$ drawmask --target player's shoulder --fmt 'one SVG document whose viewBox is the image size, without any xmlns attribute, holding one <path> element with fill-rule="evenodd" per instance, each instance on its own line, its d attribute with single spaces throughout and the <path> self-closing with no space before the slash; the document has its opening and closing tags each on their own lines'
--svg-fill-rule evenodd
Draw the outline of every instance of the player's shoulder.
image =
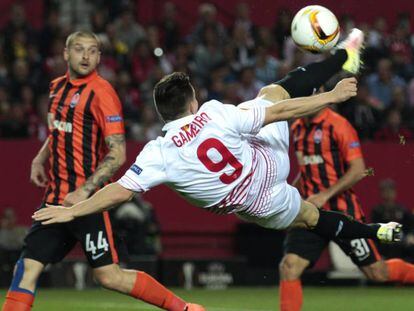
<svg viewBox="0 0 414 311">
<path fill-rule="evenodd" d="M 303 123 L 303 120 L 301 119 L 296 119 L 291 125 L 291 130 L 294 130 Z"/>
<path fill-rule="evenodd" d="M 108 95 L 112 95 L 116 94 L 114 88 L 107 80 L 102 77 L 98 75 L 97 76 L 95 79 L 94 78 L 91 84 L 91 87 L 98 96 L 103 95 L 103 96 Z"/>
<path fill-rule="evenodd" d="M 223 103 L 217 100 L 211 100 L 206 102 L 201 106 L 199 111 L 202 112 L 208 112 L 217 113 L 221 115 L 227 111 L 231 111 L 237 108 L 236 106 L 228 104 Z"/>
<path fill-rule="evenodd" d="M 160 150 L 164 140 L 164 139 L 165 138 L 160 136 L 155 139 L 151 140 L 144 145 L 143 150 L 150 151 Z"/>
<path fill-rule="evenodd" d="M 326 117 L 326 121 L 332 125 L 340 129 L 342 125 L 350 125 L 350 123 L 345 117 L 331 109 L 328 108 L 326 113 L 327 113 Z"/>
<path fill-rule="evenodd" d="M 62 75 L 64 76 L 60 76 L 56 78 L 51 81 L 49 86 L 51 90 L 53 88 L 67 78 L 66 75 Z"/>
</svg>

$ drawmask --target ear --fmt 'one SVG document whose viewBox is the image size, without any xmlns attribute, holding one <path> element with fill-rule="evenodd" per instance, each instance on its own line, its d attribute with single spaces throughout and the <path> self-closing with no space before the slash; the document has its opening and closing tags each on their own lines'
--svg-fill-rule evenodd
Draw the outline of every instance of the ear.
<svg viewBox="0 0 414 311">
<path fill-rule="evenodd" d="M 190 111 L 192 114 L 196 114 L 198 110 L 199 106 L 198 108 L 198 103 L 197 99 L 193 99 L 190 103 Z"/>
<path fill-rule="evenodd" d="M 69 55 L 68 48 L 65 47 L 63 53 L 64 60 L 67 62 L 69 58 Z"/>
<path fill-rule="evenodd" d="M 97 64 L 101 63 L 100 62 L 101 56 L 101 52 L 99 51 L 97 60 Z"/>
</svg>

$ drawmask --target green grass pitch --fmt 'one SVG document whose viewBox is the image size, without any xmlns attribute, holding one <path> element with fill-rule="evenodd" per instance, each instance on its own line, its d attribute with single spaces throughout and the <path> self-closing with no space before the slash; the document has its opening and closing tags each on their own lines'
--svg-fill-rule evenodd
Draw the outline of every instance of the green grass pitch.
<svg viewBox="0 0 414 311">
<path fill-rule="evenodd" d="M 402 311 L 414 310 L 414 288 L 392 287 L 306 287 L 304 291 L 304 306 L 303 311 L 323 310 L 348 311 L 382 311 L 397 310 Z M 131 310 L 154 311 L 159 309 L 116 293 L 98 289 L 93 289 L 81 291 L 40 289 L 35 304 L 34 311 L 92 311 L 115 310 L 124 311 Z M 278 310 L 278 289 L 267 287 L 246 288 L 233 288 L 225 290 L 204 290 L 200 289 L 189 291 L 178 289 L 172 289 L 178 294 L 189 301 L 201 303 L 210 311 L 273 311 Z M 0 290 L 0 305 L 2 305 L 6 291 Z"/>
</svg>

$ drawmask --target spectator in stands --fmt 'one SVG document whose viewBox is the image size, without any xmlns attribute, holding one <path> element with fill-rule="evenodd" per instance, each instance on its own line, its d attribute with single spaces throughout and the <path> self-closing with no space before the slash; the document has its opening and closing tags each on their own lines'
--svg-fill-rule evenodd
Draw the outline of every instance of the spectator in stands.
<svg viewBox="0 0 414 311">
<path fill-rule="evenodd" d="M 26 234 L 27 228 L 20 226 L 16 225 L 16 215 L 14 209 L 6 207 L 0 216 L 0 287 L 5 287 L 12 277 L 14 264 L 19 257 L 21 248 L 23 245 L 23 241 Z"/>
<path fill-rule="evenodd" d="M 20 4 L 14 4 L 11 10 L 10 19 L 6 26 L 3 30 L 4 34 L 4 46 L 6 49 L 7 61 L 13 62 L 17 58 L 24 57 L 27 40 L 28 38 L 32 38 L 32 31 L 30 26 L 27 21 L 24 7 Z"/>
<path fill-rule="evenodd" d="M 6 207 L 3 212 L 0 219 L 0 248 L 4 250 L 11 251 L 16 251 L 20 252 L 27 231 L 27 227 L 19 226 L 17 223 L 16 214 L 14 209 L 10 207 Z"/>
<path fill-rule="evenodd" d="M 144 200 L 142 198 L 138 193 L 132 200 L 119 206 L 114 212 L 113 217 L 114 220 L 113 225 L 116 232 L 126 243 L 127 248 L 129 255 L 159 255 L 161 251 L 160 228 L 154 210 L 150 204 Z"/>
<path fill-rule="evenodd" d="M 396 257 L 405 258 L 410 257 L 411 261 L 414 259 L 414 223 L 413 214 L 403 206 L 396 201 L 397 194 L 395 182 L 391 179 L 383 179 L 379 185 L 381 202 L 372 209 L 371 221 L 376 222 L 386 222 L 392 220 L 403 224 L 403 228 L 405 235 L 404 240 L 400 243 L 391 245 L 382 243 L 378 245 L 381 254 L 386 258 L 391 258 Z"/>
<path fill-rule="evenodd" d="M 401 112 L 394 108 L 393 108 L 388 111 L 386 118 L 385 125 L 375 133 L 374 138 L 378 141 L 390 141 L 399 142 L 402 136 L 405 140 L 410 140 L 414 138 L 413 132 L 407 127 L 402 124 L 402 119 Z"/>
<path fill-rule="evenodd" d="M 221 47 L 219 43 L 219 38 L 214 28 L 210 26 L 207 26 L 202 33 L 202 40 L 196 47 L 194 57 L 196 71 L 195 72 L 199 79 L 198 81 L 203 85 L 205 85 L 207 81 L 210 71 L 218 64 L 223 61 L 223 55 Z"/>
<path fill-rule="evenodd" d="M 342 115 L 344 115 L 356 129 L 360 138 L 363 139 L 368 139 L 373 137 L 375 132 L 378 128 L 381 114 L 384 109 L 381 102 L 375 98 L 371 96 L 367 87 L 365 83 L 361 82 L 363 83 L 359 83 L 357 96 L 346 105 L 341 105 L 338 109 Z"/>
<path fill-rule="evenodd" d="M 235 50 L 237 62 L 243 67 L 248 66 L 252 66 L 254 61 L 255 45 L 253 40 L 250 36 L 248 31 L 246 29 L 242 24 L 235 24 L 232 33 L 232 40 Z"/>
<path fill-rule="evenodd" d="M 142 108 L 141 118 L 139 123 L 135 123 L 131 126 L 130 133 L 131 138 L 138 141 L 145 142 L 156 139 L 157 137 L 162 135 L 162 126 L 159 122 L 153 105 L 144 105 Z"/>
<path fill-rule="evenodd" d="M 233 28 L 238 27 L 240 27 L 239 26 L 245 29 L 250 40 L 257 41 L 257 28 L 254 24 L 250 17 L 250 10 L 249 5 L 245 2 L 241 2 L 236 5 L 235 12 L 236 10 L 235 17 Z"/>
<path fill-rule="evenodd" d="M 379 61 L 377 67 L 377 71 L 366 78 L 368 79 L 366 80 L 370 93 L 377 99 L 387 108 L 391 105 L 393 89 L 396 87 L 405 87 L 405 83 L 402 78 L 394 74 L 392 67 L 392 63 L 390 59 L 384 58 Z"/>
<path fill-rule="evenodd" d="M 133 51 L 132 58 L 132 68 L 131 68 L 134 80 L 138 84 L 142 83 L 148 79 L 156 64 L 156 60 L 153 55 L 149 45 L 149 42 L 145 40 L 138 42 L 135 47 Z"/>
<path fill-rule="evenodd" d="M 115 32 L 117 39 L 124 43 L 127 47 L 129 51 L 132 51 L 138 42 L 146 39 L 146 33 L 143 27 L 136 22 L 133 12 L 129 9 L 125 9 L 115 21 L 114 25 L 115 27 Z"/>
<path fill-rule="evenodd" d="M 221 46 L 224 44 L 227 37 L 226 31 L 224 27 L 217 19 L 217 11 L 214 5 L 210 3 L 204 3 L 199 6 L 199 16 L 198 21 L 193 32 L 191 36 L 191 42 L 195 45 L 202 43 L 204 33 L 206 28 L 211 27 L 217 36 L 219 45 Z"/>
<path fill-rule="evenodd" d="M 254 68 L 252 67 L 246 67 L 241 70 L 239 77 L 239 80 L 240 86 L 237 93 L 241 101 L 245 101 L 249 100 L 254 97 L 265 84 L 258 80 L 255 75 Z"/>
<path fill-rule="evenodd" d="M 174 3 L 170 2 L 165 2 L 163 9 L 163 14 L 162 19 L 159 25 L 160 31 L 162 32 L 163 44 L 167 52 L 171 52 L 176 48 L 179 43 L 180 39 L 180 28 L 177 19 L 177 9 Z"/>
<path fill-rule="evenodd" d="M 257 79 L 266 85 L 274 82 L 278 80 L 279 76 L 279 70 L 281 65 L 279 60 L 269 54 L 267 48 L 264 46 L 258 46 L 256 49 L 256 57 L 254 62 L 255 70 L 255 74 Z"/>
<path fill-rule="evenodd" d="M 286 38 L 290 37 L 292 16 L 292 12 L 290 10 L 286 9 L 281 9 L 277 14 L 275 21 L 275 26 L 274 24 L 273 31 L 274 35 L 278 48 L 278 54 L 282 60 L 283 59 L 288 55 L 284 55 L 284 46 Z"/>
</svg>

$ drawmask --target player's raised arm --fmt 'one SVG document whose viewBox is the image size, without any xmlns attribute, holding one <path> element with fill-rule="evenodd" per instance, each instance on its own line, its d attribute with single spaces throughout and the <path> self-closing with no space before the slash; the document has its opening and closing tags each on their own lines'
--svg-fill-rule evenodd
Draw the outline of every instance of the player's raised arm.
<svg viewBox="0 0 414 311">
<path fill-rule="evenodd" d="M 334 89 L 331 91 L 319 94 L 314 96 L 297 98 L 284 100 L 276 104 L 266 108 L 264 125 L 279 121 L 283 121 L 295 118 L 298 118 L 313 114 L 321 109 L 326 107 L 331 104 L 343 102 L 356 95 L 357 91 L 357 80 L 354 78 L 346 78 L 337 83 Z"/>
<path fill-rule="evenodd" d="M 116 206 L 119 204 L 129 200 L 134 194 L 134 192 L 122 187 L 119 183 L 115 182 L 108 185 L 93 195 L 93 196 L 86 200 L 76 204 L 71 207 L 51 206 L 39 210 L 31 217 L 37 221 L 42 221 L 42 224 L 47 224 L 67 222 L 71 221 L 75 218 L 104 211 Z"/>
</svg>

